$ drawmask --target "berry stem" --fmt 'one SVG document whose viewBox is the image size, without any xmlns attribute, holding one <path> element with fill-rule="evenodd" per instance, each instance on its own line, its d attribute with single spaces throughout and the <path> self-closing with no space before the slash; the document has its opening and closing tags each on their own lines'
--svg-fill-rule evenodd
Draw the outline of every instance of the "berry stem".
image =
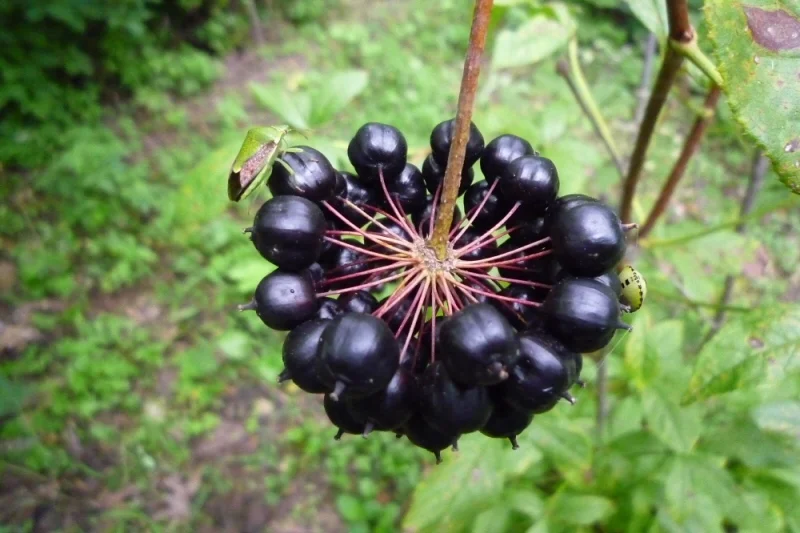
<svg viewBox="0 0 800 533">
<path fill-rule="evenodd" d="M 523 280 L 479 273 L 477 272 L 473 272 L 461 269 L 456 269 L 457 273 L 463 276 L 471 278 L 475 277 L 492 280 L 493 281 L 504 281 L 510 283 L 529 286 L 533 287 L 551 289 L 552 285 L 537 282 L 533 281 Z"/>
<path fill-rule="evenodd" d="M 517 303 L 521 305 L 538 307 L 541 306 L 541 302 L 534 302 L 505 296 L 501 296 L 497 294 L 485 291 L 464 285 L 462 283 L 455 281 L 454 285 L 462 287 L 468 291 L 486 296 L 492 298 L 513 303 Z"/>
<path fill-rule="evenodd" d="M 397 274 L 371 282 L 336 290 L 328 291 L 316 294 L 317 297 L 323 297 L 354 292 L 389 282 L 408 275 L 408 273 L 404 271 Z"/>
<path fill-rule="evenodd" d="M 399 261 L 390 265 L 388 265 L 374 268 L 341 276 L 330 278 L 325 278 L 319 285 L 327 285 L 345 280 L 374 274 L 386 271 L 396 270 L 400 267 L 410 266 L 414 263 L 411 261 Z M 349 266 L 351 263 L 346 266 Z"/>
<path fill-rule="evenodd" d="M 333 214 L 341 220 L 354 231 L 358 233 L 366 239 L 370 239 L 375 241 L 375 232 L 369 232 L 363 230 L 351 222 L 334 208 L 329 202 L 323 200 L 323 204 Z M 345 204 L 350 207 L 385 231 L 391 235 L 392 233 L 388 228 L 375 218 L 369 215 L 355 204 L 348 200 L 344 200 Z M 409 248 L 412 247 L 410 242 L 400 240 L 401 243 Z M 402 253 L 406 253 L 406 251 L 398 250 Z"/>
<path fill-rule="evenodd" d="M 448 240 L 463 169 L 466 147 L 469 136 L 473 107 L 478 84 L 481 62 L 487 36 L 493 0 L 476 0 L 468 48 L 464 65 L 455 124 L 455 129 L 446 167 L 441 205 L 436 220 L 430 243 L 439 260 L 443 260 L 447 257 Z"/>
<path fill-rule="evenodd" d="M 407 231 L 412 238 L 417 236 L 416 232 L 413 228 L 412 224 L 409 224 L 405 216 L 402 215 L 392 196 L 389 192 L 385 182 L 382 168 L 379 168 L 379 179 L 387 202 L 391 210 L 393 211 L 397 218 L 397 223 L 406 231 Z"/>
<path fill-rule="evenodd" d="M 424 286 L 420 289 L 419 294 L 420 297 L 416 307 L 412 306 L 413 319 L 406 335 L 406 339 L 402 350 L 401 355 L 405 353 L 408 347 L 418 320 L 420 316 L 425 312 L 425 308 L 424 301 L 427 295 L 427 292 L 430 286 L 430 279 L 426 278 Z"/>
<path fill-rule="evenodd" d="M 424 291 L 427 286 L 427 278 L 426 280 L 426 284 L 417 291 L 412 302 L 411 307 L 412 312 L 408 313 L 404 318 L 397 330 L 396 337 L 399 337 L 407 324 L 409 319 L 413 316 L 417 316 L 420 308 L 424 307 L 424 300 L 425 296 Z M 416 325 L 415 321 L 413 321 L 409 328 L 408 334 L 412 334 Z"/>
<path fill-rule="evenodd" d="M 478 206 L 475 206 L 469 214 L 467 214 L 467 218 L 462 222 L 463 227 L 454 238 L 452 234 L 459 230 L 457 228 L 450 232 L 449 237 L 452 242 L 457 242 L 472 225 L 480 212 L 484 207 L 493 191 L 499 182 L 499 180 L 495 180 L 490 186 L 486 194 Z"/>
<path fill-rule="evenodd" d="M 372 251 L 359 246 L 354 245 L 326 236 L 324 239 L 334 244 L 342 247 L 351 249 L 360 253 L 374 257 L 390 261 L 404 260 L 409 257 L 406 251 L 402 251 L 400 256 L 383 254 Z M 378 243 L 382 245 L 387 246 L 382 243 Z"/>
<path fill-rule="evenodd" d="M 326 230 L 325 235 L 342 236 L 364 237 L 373 240 L 379 240 L 388 244 L 407 246 L 409 242 L 377 234 L 373 232 L 338 230 Z"/>
<path fill-rule="evenodd" d="M 490 242 L 495 241 L 501 237 L 493 235 L 494 232 L 501 228 L 520 206 L 518 201 L 501 220 L 491 228 L 477 238 L 471 243 L 459 249 L 453 250 L 456 257 L 460 256 L 482 246 L 484 246 Z"/>
<path fill-rule="evenodd" d="M 418 268 L 406 273 L 407 275 L 395 291 L 384 304 L 373 313 L 376 318 L 380 318 L 397 304 L 424 279 L 424 274 L 421 269 Z"/>
</svg>

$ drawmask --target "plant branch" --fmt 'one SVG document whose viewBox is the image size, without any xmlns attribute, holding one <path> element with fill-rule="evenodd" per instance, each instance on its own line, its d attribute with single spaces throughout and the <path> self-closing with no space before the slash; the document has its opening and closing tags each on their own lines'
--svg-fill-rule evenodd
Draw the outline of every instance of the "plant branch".
<svg viewBox="0 0 800 533">
<path fill-rule="evenodd" d="M 623 187 L 623 193 L 620 211 L 620 216 L 623 222 L 630 222 L 634 195 L 644 166 L 645 158 L 658 118 L 665 103 L 670 90 L 677 77 L 684 58 L 670 46 L 667 50 L 652 92 L 649 99 L 641 125 L 639 130 Z"/>
<path fill-rule="evenodd" d="M 615 144 L 610 130 L 590 90 L 582 71 L 578 57 L 578 48 L 576 39 L 572 39 L 569 43 L 568 50 L 568 61 L 559 60 L 556 67 L 557 71 L 565 80 L 584 113 L 590 120 L 595 132 L 604 144 L 618 171 L 622 177 L 625 172 L 625 167 L 619 151 Z"/>
<path fill-rule="evenodd" d="M 684 58 L 671 43 L 675 42 L 687 44 L 696 39 L 694 30 L 689 19 L 688 0 L 667 0 L 670 44 L 667 48 L 655 85 L 649 99 L 637 137 L 634 149 L 623 186 L 623 192 L 620 210 L 620 216 L 623 222 L 630 222 L 633 199 L 643 168 L 647 151 L 659 116 L 672 86 L 676 79 Z"/>
<path fill-rule="evenodd" d="M 740 205 L 740 221 L 736 226 L 735 231 L 740 234 L 744 234 L 746 230 L 745 218 L 752 212 L 756 197 L 762 186 L 767 172 L 769 161 L 759 149 L 755 154 L 751 173 L 747 188 Z M 733 295 L 734 275 L 728 274 L 725 279 L 724 287 L 719 302 L 719 306 L 713 319 L 711 327 L 699 346 L 698 351 L 717 334 L 724 324 L 729 302 Z"/>
<path fill-rule="evenodd" d="M 596 438 L 598 447 L 604 439 L 607 421 L 609 414 L 608 391 L 608 369 L 604 360 L 600 360 L 597 365 L 596 382 L 597 397 L 596 420 Z"/>
<path fill-rule="evenodd" d="M 690 21 L 689 17 L 688 0 L 667 0 L 667 5 L 670 39 L 675 41 L 686 42 L 693 40 L 695 37 L 695 33 Z"/>
<path fill-rule="evenodd" d="M 682 42 L 673 40 L 669 43 L 674 50 L 693 63 L 717 86 L 721 86 L 723 83 L 722 77 L 713 62 L 700 50 L 696 37 L 691 40 L 686 42 Z"/>
<path fill-rule="evenodd" d="M 645 46 L 644 59 L 640 85 L 637 91 L 637 105 L 634 114 L 634 123 L 638 129 L 642 121 L 650 92 L 650 87 L 654 60 L 657 54 L 658 39 L 654 33 L 649 32 Z"/>
<path fill-rule="evenodd" d="M 713 112 L 719 99 L 721 91 L 719 86 L 714 85 L 709 92 L 703 105 L 707 113 L 699 115 L 695 121 L 686 139 L 680 155 L 671 172 L 639 233 L 641 239 L 646 237 L 652 230 L 658 219 L 662 216 L 670 201 L 678 184 L 684 175 L 690 160 L 696 152 L 708 126 L 713 118 Z"/>
<path fill-rule="evenodd" d="M 476 0 L 468 48 L 465 60 L 460 90 L 453 138 L 450 149 L 443 185 L 442 197 L 430 243 L 439 259 L 444 259 L 447 251 L 447 245 L 461 178 L 464 162 L 466 147 L 469 136 L 473 107 L 477 89 L 482 56 L 485 46 L 493 0 Z"/>
</svg>

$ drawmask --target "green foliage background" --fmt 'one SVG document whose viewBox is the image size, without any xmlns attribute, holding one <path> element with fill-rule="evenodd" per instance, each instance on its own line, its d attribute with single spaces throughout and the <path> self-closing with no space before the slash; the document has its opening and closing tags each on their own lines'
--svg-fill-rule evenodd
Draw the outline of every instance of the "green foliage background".
<svg viewBox="0 0 800 533">
<path fill-rule="evenodd" d="M 244 530 L 255 519 L 255 530 L 416 531 L 773 531 L 800 530 L 798 448 L 800 433 L 800 308 L 798 205 L 775 179 L 768 179 L 745 235 L 733 229 L 754 153 L 724 103 L 664 222 L 640 247 L 634 262 L 649 281 L 650 297 L 629 335 L 620 337 L 603 360 L 610 373 L 610 418 L 604 434 L 595 434 L 595 365 L 586 363 L 587 386 L 575 407 L 563 405 L 536 419 L 514 453 L 504 442 L 469 437 L 435 469 L 426 455 L 387 434 L 335 443 L 317 399 L 276 387 L 281 336 L 265 330 L 255 317 L 231 313 L 268 269 L 240 232 L 259 204 L 228 205 L 224 177 L 248 126 L 286 122 L 313 130 L 306 141 L 343 166 L 348 138 L 366 120 L 394 123 L 408 136 L 412 161 L 422 162 L 432 126 L 453 114 L 471 14 L 471 1 L 455 0 L 254 2 L 268 43 L 256 48 L 245 0 L 128 0 L 120 2 L 53 0 L 2 3 L 0 45 L 0 338 L 4 339 L 0 361 L 0 521 L 10 530 Z M 624 154 L 630 152 L 646 31 L 664 31 L 657 2 L 498 0 L 475 120 L 487 138 L 509 131 L 524 136 L 559 166 L 563 192 L 589 192 L 616 203 L 621 180 L 553 64 L 572 33 L 578 37 L 586 76 Z M 658 127 L 636 208 L 641 220 L 674 160 L 706 89 L 702 76 L 688 67 Z M 735 277 L 735 295 L 720 333 L 704 345 L 727 274 Z M 705 40 L 706 23 L 693 1 L 695 23 Z M 34 342 L 9 343 L 27 334 Z"/>
</svg>

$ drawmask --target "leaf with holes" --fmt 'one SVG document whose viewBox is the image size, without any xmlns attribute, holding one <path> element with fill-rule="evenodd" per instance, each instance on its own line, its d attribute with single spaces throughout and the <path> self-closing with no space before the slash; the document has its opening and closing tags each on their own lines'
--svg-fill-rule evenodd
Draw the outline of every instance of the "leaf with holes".
<svg viewBox="0 0 800 533">
<path fill-rule="evenodd" d="M 745 130 L 765 151 L 782 182 L 796 194 L 800 193 L 800 2 L 793 0 L 778 2 L 774 0 L 708 0 L 705 4 L 705 11 L 720 73 L 723 79 L 723 87 L 735 116 Z"/>
</svg>

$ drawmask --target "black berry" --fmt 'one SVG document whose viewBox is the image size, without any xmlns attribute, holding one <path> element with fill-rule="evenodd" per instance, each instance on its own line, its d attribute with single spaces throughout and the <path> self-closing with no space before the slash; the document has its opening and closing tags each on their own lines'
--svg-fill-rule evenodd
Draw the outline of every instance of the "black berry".
<svg viewBox="0 0 800 533">
<path fill-rule="evenodd" d="M 312 202 L 299 196 L 285 195 L 272 198 L 263 204 L 256 214 L 251 231 L 251 238 L 256 248 L 263 257 L 282 269 L 293 271 L 304 269 L 316 261 L 321 253 L 326 224 L 324 215 L 318 206 Z"/>
<path fill-rule="evenodd" d="M 377 183 L 381 174 L 386 180 L 397 175 L 403 170 L 406 163 L 407 151 L 407 143 L 401 132 L 396 128 L 387 124 L 373 123 L 367 123 L 358 130 L 348 146 L 348 158 L 361 179 L 368 183 Z"/>
<path fill-rule="evenodd" d="M 323 331 L 329 322 L 325 320 L 311 320 L 296 327 L 287 335 L 282 348 L 282 357 L 285 368 L 280 377 L 281 381 L 290 379 L 301 389 L 310 393 L 322 393 L 330 390 L 319 378 L 317 372 L 318 364 L 318 349 Z"/>
<path fill-rule="evenodd" d="M 560 211 L 551 228 L 552 252 L 565 271 L 576 276 L 594 277 L 612 269 L 623 258 L 626 248 L 625 234 L 618 216 L 607 206 L 598 202 L 590 202 Z"/>
<path fill-rule="evenodd" d="M 311 276 L 308 272 L 293 273 L 276 270 L 261 280 L 256 289 L 253 302 L 239 308 L 243 310 L 254 309 L 261 320 L 269 327 L 276 330 L 290 330 L 313 317 L 317 309 L 318 304 Z"/>
<path fill-rule="evenodd" d="M 303 197 L 314 202 L 320 202 L 333 196 L 337 181 L 336 172 L 326 157 L 320 152 L 308 146 L 298 146 L 299 152 L 286 152 L 279 158 L 286 164 L 274 163 L 268 185 L 273 196 L 286 195 L 294 195 Z M 286 167 L 291 168 L 291 173 Z"/>
<path fill-rule="evenodd" d="M 430 143 L 433 156 L 441 166 L 446 166 L 454 134 L 455 126 L 455 119 L 451 119 L 440 123 L 433 128 L 430 138 Z M 480 159 L 484 146 L 484 138 L 474 123 L 471 122 L 464 160 L 464 168 L 470 167 Z"/>
<path fill-rule="evenodd" d="M 514 135 L 506 134 L 493 139 L 485 148 L 481 156 L 480 165 L 483 174 L 488 182 L 492 183 L 503 174 L 507 166 L 513 161 L 520 157 L 527 155 L 531 155 L 535 153 L 532 146 L 526 140 Z"/>
</svg>

